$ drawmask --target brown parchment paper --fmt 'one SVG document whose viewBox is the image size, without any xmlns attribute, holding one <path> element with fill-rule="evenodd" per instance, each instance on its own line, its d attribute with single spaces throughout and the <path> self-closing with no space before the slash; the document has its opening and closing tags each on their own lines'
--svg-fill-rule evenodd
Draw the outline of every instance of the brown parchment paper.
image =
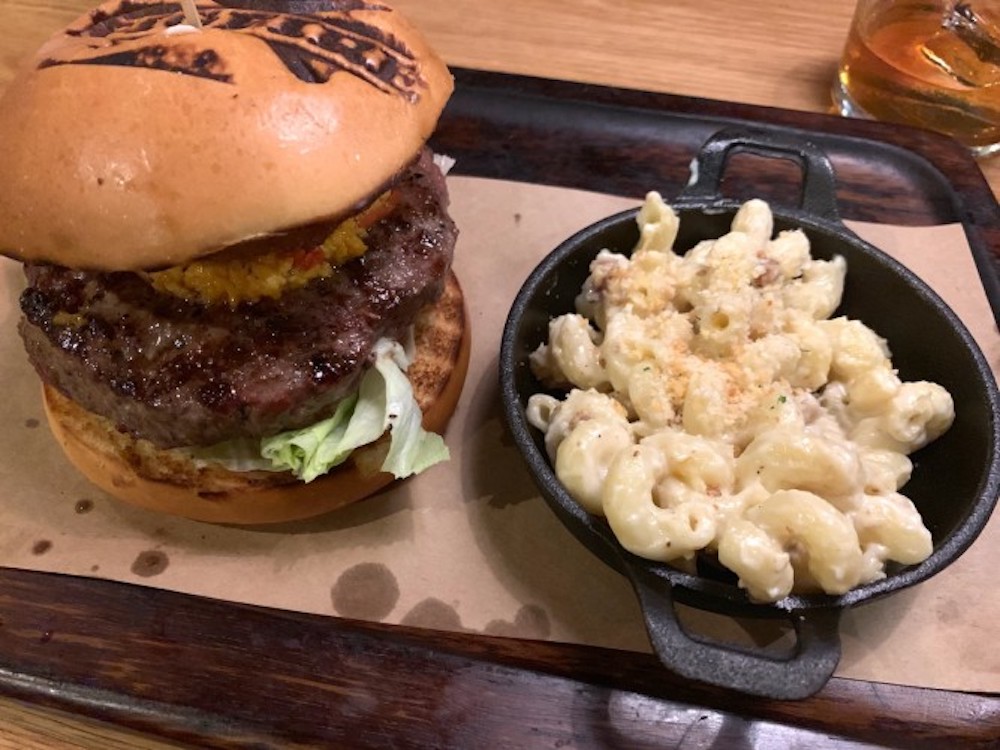
<svg viewBox="0 0 1000 750">
<path fill-rule="evenodd" d="M 24 283 L 18 263 L 0 263 L 0 565 L 110 579 L 271 607 L 433 628 L 583 643 L 622 649 L 649 650 L 640 611 L 628 584 L 569 535 L 539 496 L 505 432 L 500 412 L 496 370 L 501 330 L 511 300 L 533 266 L 560 241 L 588 223 L 639 201 L 569 190 L 458 177 L 450 179 L 453 214 L 462 232 L 454 263 L 466 291 L 473 327 L 472 361 L 465 389 L 447 436 L 453 459 L 362 503 L 313 521 L 259 529 L 216 526 L 162 516 L 119 504 L 88 485 L 69 466 L 49 434 L 41 408 L 38 381 L 30 369 L 16 333 L 17 297 Z M 1000 692 L 1000 651 L 984 647 L 1000 635 L 1000 591 L 987 573 L 1000 567 L 1000 523 L 995 516 L 974 546 L 946 571 L 913 589 L 849 611 L 843 618 L 841 676 L 954 690 Z M 937 289 L 970 326 L 994 367 L 1000 362 L 1000 342 L 962 230 L 957 225 L 918 229 L 854 224 L 855 231 L 907 263 Z M 705 630 L 734 628 L 705 620 Z"/>
</svg>

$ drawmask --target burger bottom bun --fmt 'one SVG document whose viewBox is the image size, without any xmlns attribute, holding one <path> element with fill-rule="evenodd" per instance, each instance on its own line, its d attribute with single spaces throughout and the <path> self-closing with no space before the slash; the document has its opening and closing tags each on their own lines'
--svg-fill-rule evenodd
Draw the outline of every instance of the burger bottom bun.
<svg viewBox="0 0 1000 750">
<path fill-rule="evenodd" d="M 365 498 L 394 481 L 394 476 L 379 470 L 388 447 L 387 437 L 355 451 L 346 463 L 308 484 L 285 472 L 232 472 L 218 465 L 197 465 L 178 451 L 160 450 L 143 439 L 134 439 L 117 431 L 109 420 L 89 412 L 47 385 L 43 387 L 44 405 L 52 432 L 72 464 L 93 483 L 118 500 L 148 509 L 201 521 L 249 525 L 286 522 L 317 516 Z M 416 353 L 407 373 L 422 411 L 425 430 L 442 433 L 456 407 L 467 372 L 471 340 L 463 294 L 455 274 L 450 273 L 440 300 L 422 311 L 415 324 Z"/>
</svg>

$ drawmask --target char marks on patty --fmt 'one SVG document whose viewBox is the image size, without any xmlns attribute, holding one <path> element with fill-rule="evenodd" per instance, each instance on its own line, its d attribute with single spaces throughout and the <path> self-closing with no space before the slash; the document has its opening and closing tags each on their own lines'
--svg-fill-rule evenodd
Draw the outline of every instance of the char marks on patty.
<svg viewBox="0 0 1000 750">
<path fill-rule="evenodd" d="M 48 265 L 26 264 L 28 286 L 21 298 L 23 317 L 19 328 L 31 361 L 41 378 L 87 409 L 111 420 L 123 431 L 165 447 L 210 444 L 234 437 L 256 437 L 307 425 L 329 414 L 331 406 L 355 386 L 377 338 L 402 335 L 423 307 L 438 297 L 450 265 L 457 232 L 447 213 L 447 195 L 443 178 L 427 149 L 396 185 L 397 199 L 393 211 L 368 229 L 367 252 L 329 277 L 317 279 L 280 297 L 231 307 L 193 303 L 156 292 L 140 274 L 81 271 Z"/>
</svg>

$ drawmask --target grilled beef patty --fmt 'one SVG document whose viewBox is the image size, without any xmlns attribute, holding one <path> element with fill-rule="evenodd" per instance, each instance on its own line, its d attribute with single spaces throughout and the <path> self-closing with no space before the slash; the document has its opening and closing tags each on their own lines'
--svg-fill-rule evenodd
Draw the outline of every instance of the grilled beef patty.
<svg viewBox="0 0 1000 750">
<path fill-rule="evenodd" d="M 396 186 L 398 197 L 392 212 L 367 230 L 367 253 L 341 267 L 330 277 L 317 279 L 274 300 L 268 299 L 236 306 L 196 304 L 156 291 L 141 275 L 122 272 L 102 273 L 38 264 L 25 265 L 28 285 L 21 298 L 23 317 L 19 326 L 30 360 L 41 378 L 87 409 L 108 418 L 122 431 L 164 447 L 211 444 L 234 437 L 258 437 L 310 424 L 330 414 L 332 405 L 351 390 L 366 367 L 374 343 L 381 337 L 402 335 L 420 309 L 440 295 L 458 232 L 446 212 L 447 196 L 443 177 L 426 150 Z"/>
</svg>

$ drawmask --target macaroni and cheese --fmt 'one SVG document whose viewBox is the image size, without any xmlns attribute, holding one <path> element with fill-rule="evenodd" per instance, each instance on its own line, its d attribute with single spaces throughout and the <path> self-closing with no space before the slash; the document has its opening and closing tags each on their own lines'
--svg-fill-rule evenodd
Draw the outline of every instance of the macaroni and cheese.
<svg viewBox="0 0 1000 750">
<path fill-rule="evenodd" d="M 531 367 L 543 385 L 568 391 L 563 399 L 537 393 L 528 400 L 527 419 L 545 434 L 545 446 L 557 475 L 572 496 L 591 513 L 603 514 L 624 548 L 647 559 L 679 562 L 703 551 L 714 553 L 755 600 L 774 602 L 794 591 L 823 591 L 835 595 L 884 576 L 886 560 L 913 565 L 931 554 L 932 539 L 913 503 L 900 492 L 913 467 L 907 456 L 945 432 L 955 418 L 952 398 L 942 386 L 928 382 L 902 382 L 893 368 L 887 343 L 861 322 L 832 315 L 840 303 L 846 271 L 844 258 L 812 259 L 808 237 L 799 229 L 774 234 L 771 208 L 759 199 L 742 204 L 725 235 L 701 242 L 682 255 L 673 251 L 680 219 L 657 193 L 649 193 L 637 217 L 641 239 L 630 256 L 601 250 L 592 265 L 573 312 L 551 320 L 548 341 L 531 354 Z"/>
</svg>

